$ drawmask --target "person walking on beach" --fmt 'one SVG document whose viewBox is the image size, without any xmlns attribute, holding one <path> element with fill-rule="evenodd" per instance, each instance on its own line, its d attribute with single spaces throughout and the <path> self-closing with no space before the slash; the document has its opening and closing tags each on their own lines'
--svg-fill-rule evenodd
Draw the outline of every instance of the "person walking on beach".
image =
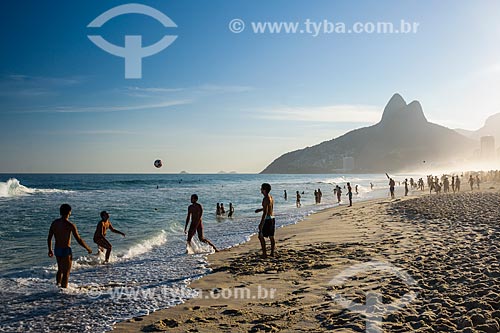
<svg viewBox="0 0 500 333">
<path fill-rule="evenodd" d="M 424 183 L 423 178 L 420 178 L 419 181 L 419 189 L 422 191 L 424 191 Z"/>
<path fill-rule="evenodd" d="M 478 191 L 480 188 L 480 179 L 478 175 L 476 175 L 476 180 L 475 180 L 477 187 Z"/>
<path fill-rule="evenodd" d="M 287 201 L 287 192 L 288 191 L 284 190 L 284 200 Z"/>
<path fill-rule="evenodd" d="M 114 228 L 109 220 L 109 214 L 105 211 L 100 212 L 101 221 L 97 225 L 96 230 L 94 234 L 93 240 L 98 246 L 98 252 L 104 252 L 104 248 L 106 251 L 104 264 L 109 262 L 110 254 L 112 249 L 112 245 L 110 243 L 105 237 L 108 229 L 115 233 L 119 234 L 125 237 L 124 233 Z"/>
<path fill-rule="evenodd" d="M 473 177 L 471 174 L 469 178 L 469 182 L 471 190 L 472 191 L 473 191 L 474 181 Z"/>
<path fill-rule="evenodd" d="M 455 193 L 455 178 L 452 174 L 452 180 L 451 184 L 453 193 Z"/>
<path fill-rule="evenodd" d="M 444 193 L 448 193 L 449 191 L 449 185 L 450 185 L 449 181 L 448 176 L 445 176 L 443 183 L 443 187 Z"/>
<path fill-rule="evenodd" d="M 456 177 L 455 183 L 455 187 L 457 192 L 460 192 L 460 186 L 461 182 L 458 175 Z"/>
<path fill-rule="evenodd" d="M 275 241 L 274 237 L 275 233 L 275 219 L 273 213 L 274 200 L 270 193 L 271 189 L 271 185 L 267 183 L 263 183 L 261 186 L 261 192 L 264 197 L 262 203 L 262 208 L 255 210 L 256 213 L 262 212 L 261 220 L 258 227 L 259 233 L 259 238 L 261 245 L 262 250 L 262 254 L 261 258 L 265 259 L 267 256 L 266 243 L 265 238 L 269 238 L 271 246 L 270 252 L 270 256 L 274 258 L 275 252 Z"/>
<path fill-rule="evenodd" d="M 296 191 L 296 206 L 297 208 L 301 207 L 301 196 L 299 192 L 300 191 Z"/>
<path fill-rule="evenodd" d="M 204 237 L 202 220 L 203 208 L 198 202 L 198 197 L 196 193 L 191 196 L 191 204 L 188 208 L 188 210 L 184 232 L 187 236 L 187 246 L 191 248 L 191 241 L 196 232 L 200 241 L 209 245 L 217 252 L 219 251 L 212 242 Z M 191 223 L 188 232 L 187 229 L 187 228 L 191 219 Z"/>
<path fill-rule="evenodd" d="M 391 179 L 387 173 L 386 174 L 386 175 L 389 180 L 390 194 L 392 199 L 396 198 L 395 197 L 395 192 L 394 194 L 395 186 L 395 182 L 392 178 Z"/>
<path fill-rule="evenodd" d="M 232 203 L 229 203 L 229 208 L 228 217 L 231 218 L 233 216 L 234 212 L 234 207 Z"/>
<path fill-rule="evenodd" d="M 409 189 L 408 186 L 408 179 L 405 179 L 404 183 L 405 189 L 405 196 L 408 196 Z"/>
<path fill-rule="evenodd" d="M 347 189 L 348 193 L 346 194 L 349 198 L 349 206 L 347 207 L 351 207 L 352 205 L 352 198 L 353 194 L 352 192 L 352 188 L 349 182 L 347 184 Z"/>
<path fill-rule="evenodd" d="M 58 267 L 56 277 L 56 283 L 63 288 L 67 288 L 72 264 L 72 250 L 70 246 L 71 240 L 71 235 L 73 235 L 77 242 L 86 249 L 90 255 L 92 252 L 91 248 L 82 240 L 77 230 L 76 225 L 72 223 L 69 219 L 72 210 L 70 205 L 64 204 L 60 206 L 60 218 L 53 221 L 50 227 L 47 240 L 48 248 L 48 256 L 53 257 L 55 253 Z M 53 253 L 52 246 L 52 238 L 55 237 L 55 247 Z"/>
</svg>

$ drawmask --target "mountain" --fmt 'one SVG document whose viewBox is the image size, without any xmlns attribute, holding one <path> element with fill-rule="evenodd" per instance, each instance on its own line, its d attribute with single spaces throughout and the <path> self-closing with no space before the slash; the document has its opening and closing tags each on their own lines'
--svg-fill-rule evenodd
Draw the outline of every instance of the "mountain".
<svg viewBox="0 0 500 333">
<path fill-rule="evenodd" d="M 473 139 L 478 140 L 483 136 L 494 136 L 497 146 L 500 142 L 500 113 L 490 116 L 485 122 L 484 126 L 476 131 L 472 131 L 459 129 L 454 129 L 459 133 L 465 136 Z"/>
<path fill-rule="evenodd" d="M 453 130 L 427 121 L 420 103 L 416 101 L 407 104 L 400 94 L 395 93 L 384 109 L 380 122 L 371 126 L 357 129 L 349 132 L 335 139 L 323 142 L 317 145 L 287 153 L 279 157 L 263 170 L 262 173 L 329 173 L 342 172 L 365 173 L 378 173 L 411 170 L 420 167 L 426 162 L 435 164 L 444 163 L 468 157 L 477 146 L 477 142 L 462 135 Z M 344 157 L 353 157 L 355 166 L 349 170 L 343 169 Z"/>
</svg>

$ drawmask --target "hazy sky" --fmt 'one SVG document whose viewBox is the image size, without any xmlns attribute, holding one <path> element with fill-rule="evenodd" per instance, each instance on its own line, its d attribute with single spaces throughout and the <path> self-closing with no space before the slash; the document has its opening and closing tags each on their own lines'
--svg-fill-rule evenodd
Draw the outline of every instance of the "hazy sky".
<svg viewBox="0 0 500 333">
<path fill-rule="evenodd" d="M 123 15 L 110 20 L 100 28 L 87 28 L 88 24 L 104 11 L 127 2 L 94 0 L 76 1 L 4 0 L 0 15 L 1 43 L 0 66 L 0 172 L 194 172 L 216 172 L 220 171 L 258 172 L 282 153 L 312 145 L 338 136 L 351 129 L 372 124 L 379 121 L 384 104 L 397 91 L 409 102 L 415 98 L 420 101 L 429 120 L 454 128 L 478 129 L 489 115 L 500 112 L 500 38 L 500 1 L 308 1 L 304 0 L 214 1 L 167 0 L 137 1 L 160 10 L 177 23 L 177 28 L 166 28 L 152 17 L 135 14 Z M 401 20 L 420 23 L 416 34 L 321 34 L 315 37 L 310 34 L 257 34 L 252 32 L 251 22 L 277 21 L 302 22 L 317 21 L 343 22 L 348 26 L 356 22 L 392 22 L 397 26 Z M 124 45 L 124 35 L 142 35 L 144 46 L 155 43 L 166 34 L 177 35 L 177 40 L 165 50 L 142 61 L 143 79 L 124 79 L 124 59 L 104 52 L 87 38 L 88 34 L 101 35 L 112 44 Z M 237 34 L 230 31 L 229 24 L 236 17 L 246 22 L 245 30 Z M 159 157 L 164 161 L 164 167 L 156 171 L 152 162 Z"/>
</svg>

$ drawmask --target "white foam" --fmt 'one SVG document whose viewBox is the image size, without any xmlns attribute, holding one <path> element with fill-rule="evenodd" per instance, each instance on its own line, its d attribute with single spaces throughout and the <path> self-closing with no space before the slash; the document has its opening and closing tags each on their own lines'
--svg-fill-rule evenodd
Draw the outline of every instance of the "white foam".
<svg viewBox="0 0 500 333">
<path fill-rule="evenodd" d="M 192 241 L 191 239 L 191 246 L 188 245 L 186 246 L 187 254 L 209 254 L 213 252 L 213 250 L 209 245 L 205 244 L 198 243 L 194 238 Z"/>
<path fill-rule="evenodd" d="M 165 244 L 167 240 L 165 231 L 161 229 L 161 233 L 151 238 L 133 246 L 127 250 L 123 253 L 118 253 L 117 257 L 125 259 L 129 259 L 140 255 L 150 251 L 155 247 Z"/>
<path fill-rule="evenodd" d="M 73 191 L 54 189 L 43 189 L 29 188 L 21 184 L 20 181 L 15 178 L 11 178 L 5 182 L 0 182 L 0 197 L 10 197 L 23 196 L 35 194 L 41 194 L 62 193 L 69 193 Z"/>
</svg>

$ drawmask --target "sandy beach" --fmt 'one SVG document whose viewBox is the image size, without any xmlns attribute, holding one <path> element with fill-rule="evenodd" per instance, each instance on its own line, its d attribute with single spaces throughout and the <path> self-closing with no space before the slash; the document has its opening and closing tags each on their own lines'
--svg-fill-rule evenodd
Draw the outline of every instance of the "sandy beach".
<svg viewBox="0 0 500 333">
<path fill-rule="evenodd" d="M 498 188 L 480 192 L 466 192 L 458 194 L 426 195 L 393 200 L 373 200 L 356 204 L 352 207 L 341 206 L 317 213 L 294 225 L 277 230 L 277 254 L 275 258 L 260 259 L 258 238 L 254 237 L 246 244 L 208 256 L 212 273 L 192 283 L 191 287 L 200 290 L 200 297 L 189 300 L 181 305 L 116 324 L 114 330 L 118 332 L 164 331 L 175 332 L 311 332 L 329 331 L 340 332 L 358 332 L 382 330 L 388 332 L 500 332 L 500 268 L 499 264 L 500 194 Z"/>
</svg>

